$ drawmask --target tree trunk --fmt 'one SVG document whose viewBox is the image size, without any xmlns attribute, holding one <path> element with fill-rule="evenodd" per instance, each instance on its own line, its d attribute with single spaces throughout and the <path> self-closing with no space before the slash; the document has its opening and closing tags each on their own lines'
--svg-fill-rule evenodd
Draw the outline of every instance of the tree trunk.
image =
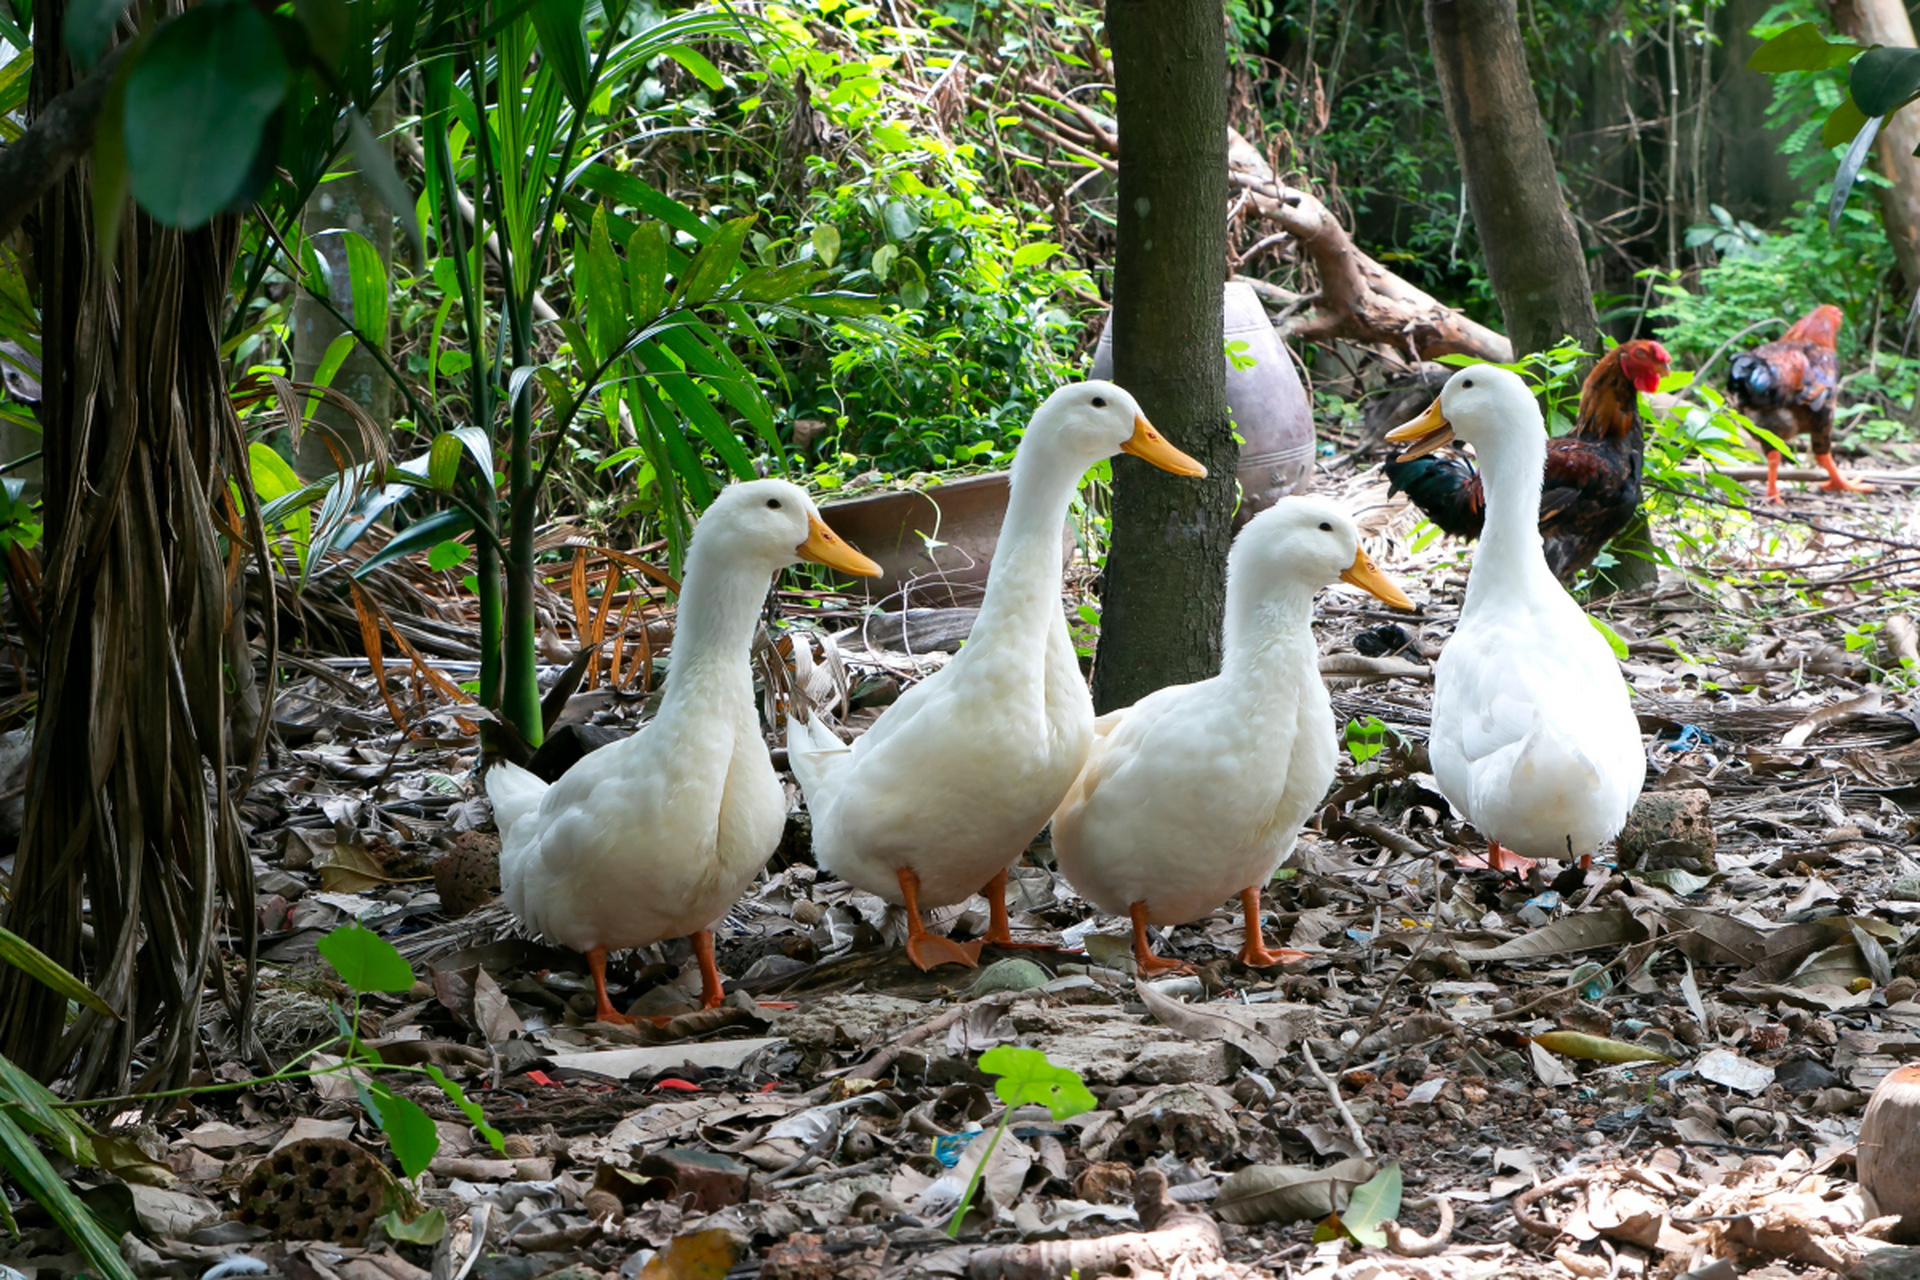
<svg viewBox="0 0 1920 1280">
<path fill-rule="evenodd" d="M 295 381 L 311 382 L 334 339 L 347 330 L 334 311 L 364 332 L 368 319 L 354 314 L 345 231 L 355 232 L 370 242 L 387 274 L 390 308 L 394 221 L 382 198 L 356 167 L 320 185 L 308 201 L 302 220 L 303 230 L 327 268 L 333 285 L 330 309 L 301 291 L 294 302 L 292 343 Z M 351 451 L 344 460 L 355 464 L 366 460 L 360 432 L 342 408 L 323 401 L 314 412 L 313 422 L 332 428 L 331 434 L 314 430 L 303 433 L 296 451 L 296 470 L 309 481 L 334 473 L 336 465 L 327 441 Z M 357 342 L 329 384 L 360 406 L 383 435 L 391 427 L 393 386 L 375 356 Z M 388 93 L 376 103 L 369 116 L 374 135 L 385 138 L 393 126 L 392 96 Z M 366 333 L 385 352 L 390 335 Z"/>
<path fill-rule="evenodd" d="M 1127 705 L 1165 684 L 1206 678 L 1218 668 L 1237 456 L 1225 394 L 1223 303 L 1227 251 L 1226 62 L 1222 0 L 1109 0 L 1107 11 L 1122 148 L 1118 177 L 1118 222 L 1113 314 L 1115 381 L 1130 390 L 1160 432 L 1209 468 L 1205 480 L 1171 476 L 1127 455 L 1114 459 L 1113 534 L 1105 572 L 1101 642 L 1092 684 L 1101 711 Z"/>
<path fill-rule="evenodd" d="M 1508 335 L 1518 355 L 1544 349 L 1569 336 L 1590 351 L 1600 350 L 1598 323 L 1581 246 L 1566 205 L 1531 82 L 1513 0 L 1426 0 L 1426 23 L 1449 125 L 1468 190 L 1469 204 L 1494 290 L 1500 301 Z"/>
<path fill-rule="evenodd" d="M 72 1068 L 75 1097 L 119 1085 L 139 1054 L 142 1090 L 184 1085 L 199 1043 L 203 985 L 211 978 L 231 995 L 234 975 L 209 962 L 223 933 L 237 956 L 251 962 L 256 927 L 251 868 L 233 799 L 258 757 L 270 711 L 256 703 L 235 717 L 235 701 L 254 697 L 253 656 L 245 642 L 244 554 L 266 546 L 246 467 L 246 444 L 228 398 L 219 341 L 240 231 L 230 215 L 190 233 L 162 227 L 129 208 L 111 258 L 98 253 L 90 202 L 91 162 L 78 162 L 51 188 L 38 206 L 33 250 L 42 290 L 45 501 L 38 704 L 22 831 L 5 924 L 91 984 L 122 1016 L 115 1022 L 84 1009 L 69 1023 L 65 1000 L 10 967 L 0 967 L 0 1051 L 43 1078 Z M 62 46 L 63 0 L 42 0 L 35 8 L 32 108 L 38 114 L 74 77 Z M 213 521 L 239 542 L 230 568 Z M 227 728 L 231 717 L 252 726 L 244 741 Z M 179 6 L 160 2 L 150 16 L 169 18 Z M 239 509 L 229 501 L 229 480 L 238 480 Z"/>
<path fill-rule="evenodd" d="M 1914 154 L 1920 147 L 1920 112 L 1910 107 L 1888 117 L 1874 143 L 1878 169 L 1891 185 L 1877 189 L 1884 227 L 1908 290 L 1920 288 L 1920 161 Z M 1916 44 L 1914 29 L 1902 0 L 1838 0 L 1833 5 L 1833 17 L 1839 31 L 1865 45 L 1882 45 L 1893 48 L 1914 48 Z"/>
</svg>

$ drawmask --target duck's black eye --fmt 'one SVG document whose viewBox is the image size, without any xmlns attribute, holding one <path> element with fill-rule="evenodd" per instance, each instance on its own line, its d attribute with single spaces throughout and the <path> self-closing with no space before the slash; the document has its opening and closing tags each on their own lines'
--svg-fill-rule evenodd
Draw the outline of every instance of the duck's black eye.
<svg viewBox="0 0 1920 1280">
<path fill-rule="evenodd" d="M 766 504 L 767 508 L 778 510 L 782 508 L 782 504 L 778 498 L 769 498 Z"/>
<path fill-rule="evenodd" d="M 1098 408 L 1105 408 L 1108 402 L 1102 397 L 1095 396 L 1091 402 L 1093 407 Z"/>
<path fill-rule="evenodd" d="M 1474 384 L 1472 379 L 1467 379 L 1462 382 L 1463 388 L 1471 388 Z"/>
<path fill-rule="evenodd" d="M 1326 522 L 1322 521 L 1319 526 L 1320 530 L 1331 532 L 1333 528 L 1330 522 Z"/>
</svg>

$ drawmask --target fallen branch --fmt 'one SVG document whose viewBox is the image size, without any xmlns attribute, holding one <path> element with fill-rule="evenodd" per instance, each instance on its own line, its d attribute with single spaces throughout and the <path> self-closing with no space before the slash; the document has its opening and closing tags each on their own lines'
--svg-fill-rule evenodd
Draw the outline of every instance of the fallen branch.
<svg viewBox="0 0 1920 1280">
<path fill-rule="evenodd" d="M 95 126 L 111 80 L 128 45 L 123 43 L 108 51 L 86 77 L 56 97 L 39 112 L 28 129 L 0 152 L 0 242 L 9 237 L 35 205 L 92 145 Z"/>
<path fill-rule="evenodd" d="M 1320 289 L 1309 311 L 1282 324 L 1285 336 L 1310 341 L 1344 340 L 1385 344 L 1417 360 L 1429 360 L 1445 354 L 1465 354 L 1496 362 L 1511 362 L 1514 357 L 1510 340 L 1450 308 L 1388 270 L 1358 248 L 1334 214 L 1313 194 L 1280 184 L 1258 150 L 1237 132 L 1229 132 L 1229 178 L 1249 193 L 1256 213 L 1292 236 L 1312 260 L 1320 277 Z"/>
<path fill-rule="evenodd" d="M 1388 1220 L 1382 1224 L 1389 1250 L 1398 1256 L 1416 1258 L 1437 1256 L 1446 1250 L 1450 1241 L 1455 1222 L 1449 1196 L 1439 1195 L 1404 1203 L 1403 1208 L 1438 1208 L 1440 1218 L 1438 1227 L 1432 1237 L 1423 1237 L 1401 1227 L 1396 1221 Z"/>
<path fill-rule="evenodd" d="M 1229 1274 L 1218 1225 L 1204 1211 L 1175 1202 L 1169 1197 L 1166 1176 L 1151 1166 L 1136 1174 L 1136 1210 L 1146 1230 L 1086 1240 L 1070 1240 L 980 1249 L 969 1260 L 968 1273 L 972 1280 L 1055 1280 L 1076 1274 L 1082 1277 L 1122 1274 L 1138 1277 L 1168 1274 L 1180 1269 L 1182 1274 L 1216 1274 L 1208 1264 L 1220 1267 L 1218 1274 Z"/>
<path fill-rule="evenodd" d="M 1314 1056 L 1310 1045 L 1303 1040 L 1300 1046 L 1303 1057 L 1310 1070 L 1327 1090 L 1335 1108 L 1345 1123 L 1355 1143 L 1359 1156 L 1372 1161 L 1375 1157 L 1363 1129 L 1347 1106 L 1339 1091 L 1337 1084 L 1323 1069 Z"/>
</svg>

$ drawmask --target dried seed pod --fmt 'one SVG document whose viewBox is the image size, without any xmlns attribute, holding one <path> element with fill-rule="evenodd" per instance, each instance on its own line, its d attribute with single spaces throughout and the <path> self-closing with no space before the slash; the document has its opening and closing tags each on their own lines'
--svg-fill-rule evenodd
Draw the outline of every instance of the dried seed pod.
<svg viewBox="0 0 1920 1280">
<path fill-rule="evenodd" d="M 376 1157 L 351 1142 L 333 1138 L 309 1138 L 287 1144 L 258 1161 L 240 1186 L 238 1220 L 261 1227 L 279 1239 L 324 1241 L 342 1245 L 363 1245 L 390 1196 L 398 1192 L 397 1182 Z"/>
<path fill-rule="evenodd" d="M 1920 1064 L 1907 1064 L 1888 1073 L 1876 1088 L 1865 1111 L 1858 1140 L 1857 1166 L 1860 1185 L 1869 1193 L 1880 1215 L 1899 1214 L 1904 1221 L 1888 1238 L 1912 1242 L 1920 1241 Z"/>
</svg>

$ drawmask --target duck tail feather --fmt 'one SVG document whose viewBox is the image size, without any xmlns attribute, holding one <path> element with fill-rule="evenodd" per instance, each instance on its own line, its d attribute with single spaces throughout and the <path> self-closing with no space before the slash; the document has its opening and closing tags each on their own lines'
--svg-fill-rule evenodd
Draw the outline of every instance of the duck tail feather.
<svg viewBox="0 0 1920 1280">
<path fill-rule="evenodd" d="M 824 715 L 818 712 L 804 720 L 790 716 L 787 725 L 788 763 L 811 811 L 818 812 L 825 808 L 828 797 L 834 789 L 834 780 L 851 756 L 851 750 L 830 727 Z"/>
<path fill-rule="evenodd" d="M 531 772 L 509 762 L 502 761 L 490 768 L 485 776 L 486 791 L 493 807 L 498 831 L 504 844 L 516 824 L 538 806 L 550 785 Z"/>
</svg>

